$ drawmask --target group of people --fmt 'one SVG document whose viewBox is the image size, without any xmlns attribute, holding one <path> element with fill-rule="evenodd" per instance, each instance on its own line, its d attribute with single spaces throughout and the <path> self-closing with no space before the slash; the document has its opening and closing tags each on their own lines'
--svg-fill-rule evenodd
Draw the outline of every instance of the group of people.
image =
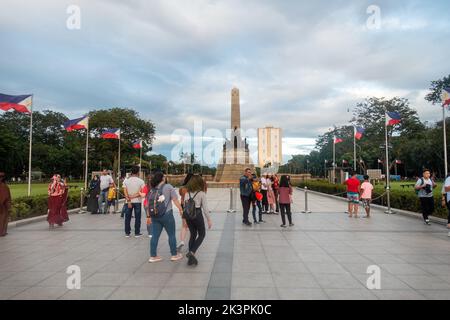
<svg viewBox="0 0 450 320">
<path fill-rule="evenodd" d="M 239 182 L 241 203 L 243 208 L 243 224 L 250 227 L 252 224 L 249 220 L 250 207 L 252 210 L 253 220 L 254 224 L 264 223 L 263 214 L 278 214 L 281 210 L 281 215 L 282 223 L 280 227 L 287 228 L 286 217 L 290 226 L 294 226 L 292 219 L 291 204 L 293 201 L 292 197 L 293 191 L 290 181 L 289 175 L 283 175 L 279 180 L 277 175 L 266 175 L 259 179 L 250 168 L 246 168 L 244 173 Z M 258 215 L 256 215 L 256 209 L 258 209 Z"/>
<path fill-rule="evenodd" d="M 69 218 L 67 208 L 68 190 L 69 188 L 66 180 L 62 180 L 60 174 L 55 174 L 52 178 L 51 182 L 48 187 L 48 210 L 47 219 L 50 228 L 55 228 L 55 226 L 63 227 L 63 223 L 69 221 Z"/>
<path fill-rule="evenodd" d="M 88 187 L 88 191 L 87 211 L 93 214 L 103 214 L 112 213 L 111 210 L 114 211 L 117 196 L 116 189 L 116 185 L 112 177 L 109 173 L 108 170 L 104 169 L 101 175 L 95 175 L 91 181 Z"/>
<path fill-rule="evenodd" d="M 370 205 L 372 201 L 373 186 L 370 182 L 368 174 L 364 176 L 364 182 L 361 184 L 357 176 L 356 172 L 352 172 L 350 178 L 343 183 L 347 186 L 348 212 L 350 217 L 358 217 L 358 210 L 360 202 L 366 211 L 366 217 L 370 218 Z M 435 212 L 435 204 L 433 190 L 438 186 L 431 175 L 431 171 L 428 169 L 424 169 L 421 177 L 416 182 L 414 186 L 415 191 L 420 203 L 423 220 L 426 225 L 431 225 L 430 216 Z M 441 193 L 442 195 L 442 207 L 446 207 L 448 212 L 448 229 L 450 230 L 450 173 L 445 180 Z M 450 231 L 448 235 L 450 236 Z"/>
</svg>

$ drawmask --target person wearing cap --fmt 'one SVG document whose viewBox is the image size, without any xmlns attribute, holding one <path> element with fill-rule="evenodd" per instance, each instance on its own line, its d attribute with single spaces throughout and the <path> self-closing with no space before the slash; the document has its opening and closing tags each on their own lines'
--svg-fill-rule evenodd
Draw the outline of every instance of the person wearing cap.
<svg viewBox="0 0 450 320">
<path fill-rule="evenodd" d="M 11 207 L 11 197 L 10 190 L 5 181 L 5 174 L 2 172 L 0 172 L 0 237 L 6 236 L 7 234 L 7 228 L 9 220 L 9 215 Z"/>
</svg>

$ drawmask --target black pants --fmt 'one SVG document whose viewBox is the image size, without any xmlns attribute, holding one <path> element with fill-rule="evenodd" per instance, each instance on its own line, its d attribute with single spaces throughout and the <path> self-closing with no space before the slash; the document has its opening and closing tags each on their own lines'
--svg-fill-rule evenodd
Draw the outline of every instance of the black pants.
<svg viewBox="0 0 450 320">
<path fill-rule="evenodd" d="M 290 224 L 292 224 L 291 204 L 281 204 L 280 202 L 281 216 L 283 225 L 286 225 L 286 222 L 285 215 L 287 215 L 289 223 Z"/>
<path fill-rule="evenodd" d="M 241 195 L 241 199 L 243 210 L 243 221 L 244 223 L 249 222 L 249 213 L 251 202 L 250 197 L 248 197 Z"/>
<path fill-rule="evenodd" d="M 132 207 L 128 209 L 128 205 L 126 205 L 125 218 L 125 233 L 130 236 L 131 230 L 131 223 L 132 213 L 134 209 L 135 221 L 135 235 L 139 235 L 140 234 L 141 224 L 141 203 L 131 203 Z"/>
<path fill-rule="evenodd" d="M 267 194 L 267 190 L 261 190 L 261 192 L 263 196 L 262 202 L 263 208 L 263 212 L 267 213 L 269 210 L 268 199 Z"/>
<path fill-rule="evenodd" d="M 448 217 L 448 224 L 450 224 L 450 200 L 448 203 L 447 201 L 447 205 Z"/>
<path fill-rule="evenodd" d="M 420 201 L 423 217 L 424 220 L 427 220 L 429 216 L 433 214 L 434 210 L 434 198 L 432 197 L 420 197 Z"/>
<path fill-rule="evenodd" d="M 188 226 L 190 233 L 189 247 L 189 251 L 195 254 L 198 249 L 202 243 L 205 237 L 206 232 L 205 229 L 205 224 L 204 220 L 203 215 L 202 213 L 198 213 L 195 219 L 192 220 L 186 219 L 186 222 Z"/>
</svg>

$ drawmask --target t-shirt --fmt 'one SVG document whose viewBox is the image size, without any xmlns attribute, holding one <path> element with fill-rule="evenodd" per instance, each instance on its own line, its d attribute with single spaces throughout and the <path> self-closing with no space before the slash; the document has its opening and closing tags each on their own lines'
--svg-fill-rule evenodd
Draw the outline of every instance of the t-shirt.
<svg viewBox="0 0 450 320">
<path fill-rule="evenodd" d="M 103 190 L 109 188 L 110 184 L 111 183 L 115 183 L 110 175 L 101 175 L 100 178 L 100 188 L 103 192 Z"/>
<path fill-rule="evenodd" d="M 446 199 L 448 203 L 450 200 L 450 192 L 445 192 L 445 187 L 450 187 L 450 177 L 447 177 L 445 180 L 443 188 L 444 188 L 443 193 L 447 194 L 446 195 Z"/>
<path fill-rule="evenodd" d="M 162 188 L 162 193 L 164 196 L 165 200 L 167 204 L 167 209 L 165 210 L 169 211 L 172 210 L 172 200 L 174 199 L 178 199 L 178 195 L 175 189 L 172 185 L 168 184 L 164 184 L 159 188 Z"/>
<path fill-rule="evenodd" d="M 346 185 L 347 185 L 347 192 L 352 192 L 357 193 L 359 192 L 358 188 L 360 184 L 360 181 L 356 178 L 350 178 L 343 183 Z"/>
<path fill-rule="evenodd" d="M 363 189 L 363 192 L 361 196 L 362 199 L 371 199 L 372 197 L 373 185 L 369 182 L 363 182 L 361 186 L 361 189 Z"/>
<path fill-rule="evenodd" d="M 132 196 L 138 194 L 144 186 L 145 182 L 141 179 L 138 177 L 132 176 L 126 179 L 125 179 L 123 183 L 123 187 L 127 190 L 129 196 Z M 141 201 L 141 196 L 134 198 L 131 199 L 131 203 L 140 203 Z"/>
<path fill-rule="evenodd" d="M 423 184 L 431 185 L 431 190 L 433 190 L 433 183 L 431 179 L 429 179 L 419 178 L 415 185 L 416 187 L 421 186 L 425 185 Z M 433 197 L 433 192 L 427 193 L 424 187 L 418 191 L 418 196 L 421 197 Z"/>
<path fill-rule="evenodd" d="M 269 179 L 267 179 L 263 177 L 261 179 L 261 189 L 264 190 L 268 190 L 267 184 Z"/>
</svg>

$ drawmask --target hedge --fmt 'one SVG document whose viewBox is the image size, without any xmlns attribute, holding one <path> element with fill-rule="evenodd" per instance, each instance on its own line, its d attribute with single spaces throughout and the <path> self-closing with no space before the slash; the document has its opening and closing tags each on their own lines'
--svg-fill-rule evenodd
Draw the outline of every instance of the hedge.
<svg viewBox="0 0 450 320">
<path fill-rule="evenodd" d="M 390 197 L 391 207 L 398 209 L 421 213 L 420 202 L 414 191 L 405 191 L 391 190 Z M 343 193 L 338 196 L 346 197 L 345 190 L 346 192 L 346 186 L 332 184 L 326 181 L 316 180 L 311 180 L 313 181 L 303 182 L 297 185 L 302 188 L 306 186 L 311 190 L 329 194 L 334 194 Z M 435 208 L 434 216 L 442 218 L 447 218 L 447 209 L 441 207 L 441 196 L 434 194 Z M 372 202 L 386 207 L 386 198 L 385 196 Z M 374 190 L 373 195 L 373 199 L 380 197 L 383 194 L 378 191 Z"/>
<path fill-rule="evenodd" d="M 15 221 L 47 214 L 48 204 L 48 195 L 36 195 L 38 196 L 25 197 L 21 197 L 13 199 L 11 213 L 10 217 L 10 221 Z M 78 192 L 73 193 L 73 194 L 69 192 L 67 203 L 67 210 L 78 208 L 80 207 L 80 193 Z"/>
</svg>

